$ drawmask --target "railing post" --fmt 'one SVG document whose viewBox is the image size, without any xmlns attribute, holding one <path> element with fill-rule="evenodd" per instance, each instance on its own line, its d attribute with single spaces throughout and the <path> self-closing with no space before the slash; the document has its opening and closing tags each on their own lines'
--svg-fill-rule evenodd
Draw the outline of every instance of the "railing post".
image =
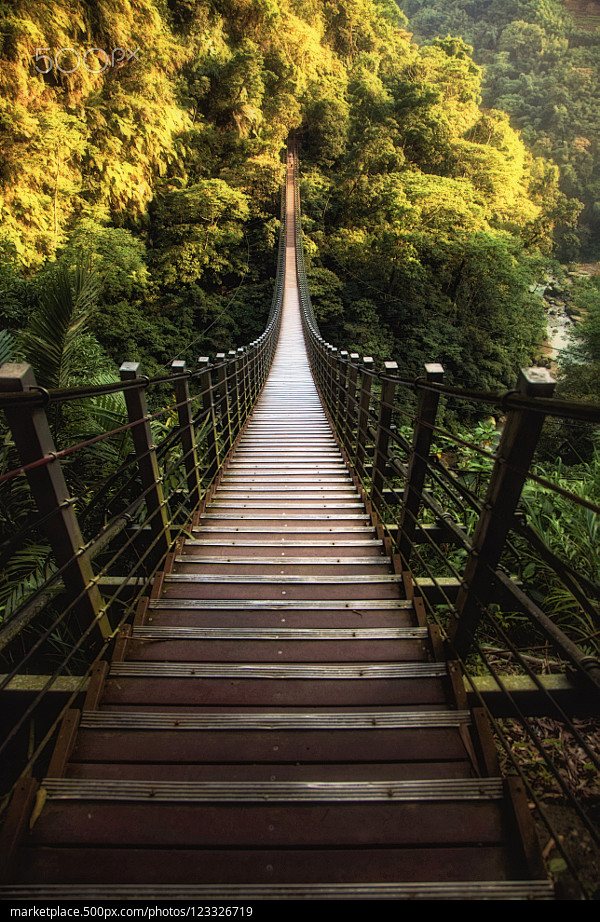
<svg viewBox="0 0 600 922">
<path fill-rule="evenodd" d="M 325 398 L 330 415 L 334 419 L 336 392 L 335 384 L 336 380 L 337 348 L 327 343 L 327 358 L 326 381 L 326 394 Z"/>
<path fill-rule="evenodd" d="M 219 404 L 219 413 L 224 441 L 223 451 L 225 456 L 228 454 L 233 444 L 229 393 L 227 365 L 225 353 L 217 353 L 215 359 L 219 367 L 217 369 L 217 382 L 219 394 L 218 400 Z"/>
<path fill-rule="evenodd" d="M 250 411 L 249 402 L 248 360 L 248 353 L 246 347 L 238 347 L 237 351 L 238 355 L 238 360 L 239 378 L 241 390 L 240 399 L 240 431 L 243 426 Z"/>
<path fill-rule="evenodd" d="M 233 382 L 231 390 L 232 398 L 232 404 L 231 411 L 235 420 L 233 424 L 232 433 L 234 442 L 241 429 L 241 412 L 240 399 L 239 376 L 239 359 L 236 350 L 230 350 L 228 354 L 230 359 L 228 364 L 233 374 Z"/>
<path fill-rule="evenodd" d="M 249 345 L 247 352 L 247 370 L 248 390 L 249 406 L 252 407 L 257 393 L 258 381 L 260 377 L 259 364 L 256 341 Z"/>
<path fill-rule="evenodd" d="M 325 402 L 326 390 L 326 371 L 327 353 L 323 344 L 319 343 L 314 349 L 313 359 L 314 367 L 313 371 L 321 397 Z"/>
<path fill-rule="evenodd" d="M 138 462 L 153 542 L 153 546 L 150 558 L 157 566 L 170 550 L 171 538 L 162 485 L 157 462 L 155 447 L 148 415 L 145 391 L 142 386 L 138 388 L 130 388 L 123 390 L 129 421 L 136 424 L 131 427 L 131 434 Z M 124 362 L 120 368 L 120 379 L 124 382 L 133 380 L 139 376 L 140 363 L 134 362 Z"/>
<path fill-rule="evenodd" d="M 371 494 L 371 499 L 375 507 L 379 508 L 379 500 L 383 501 L 383 488 L 388 458 L 389 437 L 393 411 L 393 407 L 396 385 L 394 381 L 384 381 L 382 385 L 378 421 L 376 433 Z M 397 362 L 385 362 L 385 373 L 390 374 L 397 370 Z"/>
<path fill-rule="evenodd" d="M 403 565 L 408 567 L 422 498 L 422 491 L 427 471 L 430 449 L 439 401 L 439 393 L 427 390 L 422 390 L 419 397 L 410 456 L 398 532 L 398 549 Z M 442 383 L 445 369 L 439 364 L 427 364 L 425 368 L 427 383 Z"/>
<path fill-rule="evenodd" d="M 256 342 L 254 353 L 255 382 L 253 399 L 256 401 L 264 383 L 268 370 L 268 364 L 269 346 L 267 340 Z"/>
<path fill-rule="evenodd" d="M 343 437 L 343 442 L 348 452 L 351 453 L 353 446 L 354 424 L 357 418 L 356 408 L 357 404 L 356 396 L 357 394 L 358 369 L 357 361 L 359 357 L 358 353 L 351 353 L 349 357 L 350 361 L 348 370 L 347 387 L 347 395 L 346 416 Z"/>
<path fill-rule="evenodd" d="M 516 409 L 508 412 L 482 512 L 473 539 L 473 548 L 468 558 L 456 604 L 457 618 L 451 636 L 458 656 L 466 656 L 473 640 L 476 629 L 490 599 L 493 575 L 498 565 L 507 535 L 513 523 L 515 512 L 544 421 L 544 414 L 525 409 Z M 519 393 L 529 397 L 551 397 L 556 383 L 546 368 L 529 368 L 521 370 L 518 385 Z"/>
<path fill-rule="evenodd" d="M 27 471 L 26 476 L 40 515 L 44 520 L 44 527 L 57 565 L 62 571 L 62 580 L 69 595 L 77 601 L 74 610 L 82 626 L 95 622 L 103 640 L 111 635 L 111 629 L 95 579 L 88 553 L 83 551 L 84 543 L 59 460 L 54 458 L 51 462 L 39 465 Z M 54 455 L 56 449 L 44 408 L 5 408 L 5 415 L 23 467 Z M 37 387 L 33 369 L 27 364 L 4 364 L 0 371 L 0 393 L 23 393 Z"/>
<path fill-rule="evenodd" d="M 358 413 L 355 458 L 355 466 L 358 477 L 362 481 L 365 476 L 365 459 L 372 385 L 374 364 L 372 356 L 365 356 L 362 361 L 361 380 Z"/>
<path fill-rule="evenodd" d="M 202 404 L 209 427 L 207 432 L 208 448 L 208 457 L 209 461 L 207 473 L 207 479 L 209 483 L 218 471 L 220 466 L 217 426 L 214 405 L 213 385 L 209 357 L 198 357 L 197 366 L 200 373 L 200 384 L 202 395 Z"/>
<path fill-rule="evenodd" d="M 266 379 L 270 365 L 271 357 L 272 353 L 269 347 L 269 344 L 265 339 L 257 345 L 255 352 L 255 373 L 256 379 L 254 400 L 256 400 Z"/>
<path fill-rule="evenodd" d="M 339 354 L 336 363 L 337 369 L 334 419 L 337 433 L 341 436 L 344 430 L 347 392 L 348 364 L 348 351 L 342 350 Z"/>
<path fill-rule="evenodd" d="M 174 382 L 174 387 L 177 404 L 180 437 L 186 472 L 190 504 L 192 509 L 196 507 L 200 499 L 200 488 L 198 474 L 198 467 L 193 420 L 191 408 L 188 379 L 184 377 L 179 377 Z M 172 373 L 179 376 L 185 374 L 186 364 L 184 360 L 174 360 L 171 364 Z"/>
</svg>

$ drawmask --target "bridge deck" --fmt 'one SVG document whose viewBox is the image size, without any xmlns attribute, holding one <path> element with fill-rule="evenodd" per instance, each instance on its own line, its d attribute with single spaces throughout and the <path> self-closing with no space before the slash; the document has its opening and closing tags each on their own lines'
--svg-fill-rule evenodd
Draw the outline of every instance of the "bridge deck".
<svg viewBox="0 0 600 922">
<path fill-rule="evenodd" d="M 527 836 L 522 794 L 497 778 L 493 749 L 482 716 L 468 712 L 458 671 L 442 659 L 440 646 L 384 547 L 345 466 L 313 383 L 303 342 L 296 282 L 292 220 L 288 222 L 284 308 L 281 336 L 269 380 L 214 497 L 197 517 L 192 537 L 179 546 L 133 625 L 118 642 L 110 668 L 98 670 L 82 714 L 69 713 L 44 786 L 45 805 L 17 853 L 15 884 L 56 886 L 88 896 L 108 884 L 107 894 L 176 895 L 227 895 L 463 898 L 549 898 L 546 882 L 527 879 L 538 874 Z M 293 210 L 293 190 L 288 180 L 288 214 Z"/>
</svg>

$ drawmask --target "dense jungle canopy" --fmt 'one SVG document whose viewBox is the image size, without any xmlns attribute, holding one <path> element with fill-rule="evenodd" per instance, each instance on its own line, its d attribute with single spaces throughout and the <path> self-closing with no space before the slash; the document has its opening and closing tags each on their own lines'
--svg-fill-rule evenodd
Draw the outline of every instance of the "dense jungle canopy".
<svg viewBox="0 0 600 922">
<path fill-rule="evenodd" d="M 565 193 L 580 200 L 584 206 L 576 232 L 569 231 L 561 241 L 559 252 L 564 260 L 584 254 L 597 259 L 600 251 L 600 165 L 598 158 L 600 130 L 600 4 L 595 0 L 464 0 L 404 0 L 402 7 L 410 18 L 411 27 L 420 41 L 432 41 L 439 35 L 458 34 L 474 47 L 474 58 L 483 69 L 482 102 L 485 107 L 495 107 L 507 112 L 530 150 L 551 160 L 560 167 L 560 184 Z"/>
<path fill-rule="evenodd" d="M 392 0 L 27 0 L 0 3 L 1 68 L 0 287 L 4 317 L 3 352 L 34 360 L 48 331 L 55 332 L 55 360 L 46 383 L 75 383 L 90 375 L 113 375 L 121 361 L 139 359 L 150 374 L 177 356 L 190 360 L 246 342 L 261 330 L 268 310 L 275 263 L 283 148 L 292 131 L 300 142 L 306 246 L 314 303 L 325 336 L 376 359 L 395 358 L 404 370 L 419 374 L 425 361 L 442 361 L 451 380 L 477 387 L 511 385 L 518 366 L 534 359 L 545 328 L 543 305 L 532 289 L 545 275 L 556 242 L 571 239 L 581 207 L 577 182 L 560 186 L 559 169 L 542 143 L 532 153 L 505 113 L 482 97 L 482 72 L 462 37 L 444 37 L 469 14 L 476 26 L 490 3 L 405 3 L 426 42 L 417 44 L 406 16 Z M 52 325 L 52 286 L 83 254 L 89 252 L 101 285 Z M 524 9 L 557 7 L 551 0 L 493 3 L 507 12 L 494 33 L 504 69 L 495 81 L 508 80 L 515 55 L 535 54 L 524 28 L 509 36 L 511 17 Z M 558 54 L 566 38 L 542 25 L 535 34 L 549 54 Z M 504 90 L 497 103 L 515 113 Z"/>
</svg>

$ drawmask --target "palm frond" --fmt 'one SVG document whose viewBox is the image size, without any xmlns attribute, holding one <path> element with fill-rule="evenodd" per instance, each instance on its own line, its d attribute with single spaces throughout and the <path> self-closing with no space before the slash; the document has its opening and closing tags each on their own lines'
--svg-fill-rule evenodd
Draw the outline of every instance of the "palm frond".
<svg viewBox="0 0 600 922">
<path fill-rule="evenodd" d="M 39 385 L 49 388 L 67 386 L 73 378 L 79 342 L 83 333 L 87 331 L 102 285 L 98 272 L 92 265 L 91 255 L 81 256 L 73 271 L 63 264 L 58 266 L 53 275 L 48 277 L 39 308 L 33 315 L 27 328 L 21 335 L 21 346 L 25 359 L 33 366 Z"/>
<path fill-rule="evenodd" d="M 0 621 L 10 617 L 19 606 L 35 591 L 43 586 L 56 570 L 56 566 L 50 558 L 50 548 L 44 544 L 30 544 L 14 553 L 3 573 L 3 581 L 0 587 Z"/>
<path fill-rule="evenodd" d="M 14 336 L 7 330 L 0 330 L 0 365 L 11 361 L 14 347 Z"/>
</svg>

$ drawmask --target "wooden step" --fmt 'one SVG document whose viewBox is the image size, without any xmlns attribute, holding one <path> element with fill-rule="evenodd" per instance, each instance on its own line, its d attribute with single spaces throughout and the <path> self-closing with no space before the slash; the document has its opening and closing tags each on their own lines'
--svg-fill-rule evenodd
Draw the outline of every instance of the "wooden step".
<svg viewBox="0 0 600 922">
<path fill-rule="evenodd" d="M 214 780 L 221 780 L 222 763 L 249 763 L 311 765 L 310 781 L 347 781 L 339 767 L 333 777 L 330 762 L 357 766 L 366 760 L 371 770 L 355 780 L 373 780 L 372 762 L 388 763 L 379 767 L 380 779 L 418 780 L 424 765 L 435 759 L 440 773 L 427 772 L 429 778 L 449 772 L 448 763 L 459 763 L 462 773 L 473 769 L 467 762 L 462 732 L 471 725 L 469 712 L 444 710 L 416 711 L 399 710 L 325 711 L 247 711 L 204 712 L 103 710 L 83 714 L 77 744 L 71 757 L 72 762 L 109 762 L 118 751 L 119 762 L 197 764 L 217 763 Z M 261 780 L 287 780 L 267 773 Z"/>
<path fill-rule="evenodd" d="M 152 661 L 237 662 L 243 661 L 254 662 L 397 662 L 424 661 L 429 658 L 428 633 L 424 628 L 394 628 L 296 629 L 288 627 L 276 628 L 210 628 L 148 625 L 134 628 L 127 650 L 128 659 Z"/>
<path fill-rule="evenodd" d="M 506 844 L 510 835 L 502 809 L 503 787 L 497 779 L 429 779 L 422 781 L 353 782 L 170 782 L 51 778 L 43 782 L 46 799 L 45 809 L 32 830 L 29 844 L 39 847 L 106 847 L 118 841 L 120 847 L 209 848 L 365 848 L 372 845 L 375 828 L 379 847 L 417 847 L 431 844 L 473 846 Z"/>
<path fill-rule="evenodd" d="M 336 781 L 340 780 L 383 781 L 389 780 L 391 770 L 396 779 L 412 779 L 472 777 L 473 763 L 463 755 L 461 759 L 428 761 L 358 762 L 341 764 L 337 761 L 311 762 L 309 758 L 304 762 L 285 762 L 277 759 L 280 749 L 276 751 L 277 741 L 273 742 L 269 760 L 258 763 L 240 760 L 228 763 L 210 762 L 142 761 L 136 756 L 130 761 L 76 761 L 80 757 L 84 758 L 96 751 L 96 743 L 91 743 L 88 750 L 85 736 L 80 748 L 75 749 L 65 776 L 76 778 L 99 778 L 156 780 L 175 781 L 225 780 L 238 781 L 295 781 L 300 780 L 311 781 L 316 777 L 320 780 Z"/>
<path fill-rule="evenodd" d="M 112 664 L 106 684 L 104 703 L 126 706 L 131 704 L 192 706 L 263 707 L 327 707 L 395 705 L 443 705 L 447 700 L 448 692 L 446 666 L 435 663 L 358 664 L 333 663 L 319 664 L 239 663 L 184 663 L 126 662 Z"/>
<path fill-rule="evenodd" d="M 340 541 L 362 540 L 374 537 L 375 531 L 370 525 L 326 524 L 312 522 L 308 525 L 290 521 L 279 523 L 271 522 L 267 525 L 245 520 L 232 523 L 221 522 L 214 524 L 203 523 L 202 527 L 194 526 L 191 531 L 195 539 L 201 535 L 207 540 L 214 538 L 224 539 L 247 538 L 262 536 L 267 540 L 277 539 L 283 543 L 311 539 L 317 547 L 320 542 L 333 539 Z M 383 553 L 383 545 L 379 542 L 379 548 Z"/>
<path fill-rule="evenodd" d="M 244 536 L 234 533 L 224 537 L 208 537 L 185 540 L 184 551 L 186 558 L 199 557 L 220 557 L 225 553 L 230 560 L 239 557 L 251 559 L 267 558 L 273 556 L 287 561 L 291 557 L 298 559 L 308 558 L 323 561 L 331 558 L 344 559 L 346 566 L 353 567 L 353 558 L 387 559 L 382 543 L 375 538 L 355 538 L 334 540 L 312 540 L 290 539 L 284 536 L 272 541 L 275 536 L 261 538 L 251 534 Z"/>
<path fill-rule="evenodd" d="M 163 586 L 164 600 L 187 599 L 194 601 L 210 600 L 243 601 L 317 601 L 341 600 L 354 604 L 365 601 L 398 600 L 401 577 L 392 574 L 382 575 L 322 576 L 286 575 L 282 576 L 193 573 L 171 573 L 165 576 Z"/>
<path fill-rule="evenodd" d="M 240 555 L 224 557 L 185 553 L 175 558 L 172 573 L 196 573 L 200 571 L 208 575 L 251 575 L 260 573 L 271 579 L 275 576 L 296 575 L 317 579 L 321 576 L 333 576 L 339 573 L 347 573 L 350 567 L 355 575 L 385 575 L 391 572 L 391 558 L 380 555 L 345 557 L 292 556 L 281 553 L 277 556 L 268 556 L 264 553 L 253 557 Z"/>
<path fill-rule="evenodd" d="M 246 627 L 251 624 L 259 628 L 283 626 L 305 628 L 326 628 L 414 626 L 415 622 L 413 609 L 395 602 L 362 603 L 352 602 L 343 607 L 335 602 L 310 603 L 306 602 L 249 602 L 207 601 L 172 599 L 155 599 L 149 603 L 145 624 L 212 627 L 217 623 L 223 627 Z"/>
</svg>

